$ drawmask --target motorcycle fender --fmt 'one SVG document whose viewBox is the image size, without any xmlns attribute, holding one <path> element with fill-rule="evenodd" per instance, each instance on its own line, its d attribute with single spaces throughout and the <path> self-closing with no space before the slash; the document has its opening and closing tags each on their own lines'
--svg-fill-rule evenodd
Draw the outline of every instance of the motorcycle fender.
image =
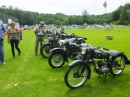
<svg viewBox="0 0 130 97">
<path fill-rule="evenodd" d="M 65 51 L 61 48 L 54 48 L 49 52 L 54 52 L 61 53 Z"/>
<path fill-rule="evenodd" d="M 72 61 L 70 64 L 69 62 L 69 66 L 74 66 L 77 62 L 77 64 L 80 63 L 84 63 L 84 61 L 80 60 L 76 60 Z"/>
<path fill-rule="evenodd" d="M 68 65 L 73 67 L 74 65 L 75 67 L 75 65 L 80 63 L 81 64 L 86 64 L 86 65 L 85 65 L 88 70 L 88 76 L 87 76 L 89 80 L 91 76 L 91 69 L 89 65 L 87 65 L 86 62 L 85 62 L 82 60 L 75 60 L 73 61 Z"/>
<path fill-rule="evenodd" d="M 42 42 L 42 45 L 50 45 L 50 43 L 46 43 Z"/>
<path fill-rule="evenodd" d="M 125 61 L 125 63 L 130 65 L 130 60 L 128 60 L 127 56 L 122 52 L 117 55 L 113 57 L 112 58 L 112 59 L 116 57 L 116 56 L 120 56 L 120 55 L 124 57 Z"/>
<path fill-rule="evenodd" d="M 50 45 L 50 43 L 46 43 L 42 42 L 42 46 L 40 48 L 41 51 L 43 48 L 43 46 L 48 45 Z"/>
<path fill-rule="evenodd" d="M 127 57 L 123 52 L 123 56 L 125 60 L 125 63 L 130 65 L 130 59 L 129 61 Z"/>
<path fill-rule="evenodd" d="M 50 51 L 51 52 L 55 53 L 59 53 L 63 54 L 64 57 L 66 62 L 68 62 L 68 59 L 67 54 L 65 50 L 61 48 L 55 48 Z"/>
</svg>

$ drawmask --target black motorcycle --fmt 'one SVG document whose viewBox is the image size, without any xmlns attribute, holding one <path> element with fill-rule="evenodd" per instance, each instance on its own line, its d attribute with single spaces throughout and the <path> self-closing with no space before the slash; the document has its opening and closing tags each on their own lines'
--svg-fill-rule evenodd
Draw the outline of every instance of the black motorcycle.
<svg viewBox="0 0 130 97">
<path fill-rule="evenodd" d="M 43 42 L 43 44 L 40 49 L 40 54 L 45 58 L 49 58 L 50 54 L 50 50 L 56 47 L 59 47 L 60 46 L 58 40 L 59 42 L 59 36 L 60 38 L 59 33 L 55 32 L 51 33 L 53 32 L 47 34 L 48 40 L 48 42 L 46 43 Z"/>
<path fill-rule="evenodd" d="M 105 80 L 107 75 L 116 76 L 116 75 L 120 75 L 123 71 L 125 67 L 126 64 L 130 64 L 130 62 L 124 53 L 125 52 L 121 52 L 114 50 L 107 49 L 100 46 L 96 48 L 97 47 L 91 46 L 90 46 L 85 49 L 87 50 L 84 50 L 85 54 L 83 60 L 76 60 L 70 63 L 69 65 L 70 65 L 65 73 L 64 78 L 65 84 L 70 88 L 76 88 L 81 86 L 88 80 L 86 79 L 90 79 L 91 73 L 91 69 L 89 65 L 90 64 L 89 61 L 91 59 L 94 65 L 94 72 L 100 75 L 104 75 L 104 82 Z M 108 40 L 112 40 L 113 38 L 112 36 L 108 36 L 106 37 Z M 94 61 L 94 59 L 99 59 L 96 61 Z"/>
<path fill-rule="evenodd" d="M 46 43 L 43 42 L 43 44 L 40 49 L 40 54 L 45 58 L 49 58 L 50 56 L 50 50 L 52 50 L 54 48 L 60 47 L 59 42 L 60 39 L 72 38 L 76 36 L 72 33 L 73 34 L 64 34 L 66 33 L 62 34 L 61 34 L 53 29 L 52 31 L 47 30 L 46 35 L 45 35 L 48 40 L 48 42 Z"/>
<path fill-rule="evenodd" d="M 78 45 L 80 44 L 85 41 L 84 40 L 83 38 L 73 38 L 69 39 L 61 40 L 59 41 L 61 48 L 55 48 L 50 51 L 52 52 L 48 60 L 49 65 L 53 68 L 58 68 L 63 66 L 66 60 L 66 62 L 68 62 L 68 58 L 69 56 L 71 60 L 83 59 L 82 58 L 83 56 L 81 52 L 81 48 L 84 49 L 82 48 L 88 45 L 86 44 Z"/>
</svg>

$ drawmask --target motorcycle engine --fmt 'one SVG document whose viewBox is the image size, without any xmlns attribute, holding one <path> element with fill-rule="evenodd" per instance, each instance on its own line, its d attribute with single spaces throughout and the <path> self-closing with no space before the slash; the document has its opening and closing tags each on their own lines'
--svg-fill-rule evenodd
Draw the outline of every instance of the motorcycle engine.
<svg viewBox="0 0 130 97">
<path fill-rule="evenodd" d="M 80 46 L 79 45 L 75 43 L 71 43 L 70 45 L 69 43 L 69 48 L 72 50 L 79 50 L 80 48 Z"/>
<path fill-rule="evenodd" d="M 70 57 L 71 60 L 80 60 L 84 57 L 83 56 L 80 52 L 75 52 L 77 51 L 73 52 L 73 53 Z"/>
<path fill-rule="evenodd" d="M 83 55 L 79 53 L 74 57 L 74 60 L 81 60 L 83 57 Z"/>
<path fill-rule="evenodd" d="M 107 62 L 98 61 L 96 66 L 94 70 L 95 72 L 99 74 L 106 73 L 110 72 L 110 68 L 107 66 Z"/>
</svg>

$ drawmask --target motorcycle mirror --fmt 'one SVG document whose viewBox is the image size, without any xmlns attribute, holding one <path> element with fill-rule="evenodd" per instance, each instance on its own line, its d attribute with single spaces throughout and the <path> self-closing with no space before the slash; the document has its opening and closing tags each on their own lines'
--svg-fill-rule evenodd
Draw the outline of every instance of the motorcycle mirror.
<svg viewBox="0 0 130 97">
<path fill-rule="evenodd" d="M 105 37 L 107 38 L 105 39 L 109 40 L 113 40 L 113 36 L 109 35 Z"/>
<path fill-rule="evenodd" d="M 113 36 L 111 35 L 107 35 L 106 38 L 108 40 L 113 40 Z M 98 47 L 102 45 L 106 40 L 102 42 Z"/>
</svg>

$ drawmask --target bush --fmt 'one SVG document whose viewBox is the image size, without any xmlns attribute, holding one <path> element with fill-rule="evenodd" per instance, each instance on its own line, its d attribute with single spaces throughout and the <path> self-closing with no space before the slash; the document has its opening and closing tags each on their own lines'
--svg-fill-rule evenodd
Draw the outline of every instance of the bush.
<svg viewBox="0 0 130 97">
<path fill-rule="evenodd" d="M 127 21 L 115 21 L 114 24 L 117 25 L 128 25 L 130 23 Z"/>
</svg>

